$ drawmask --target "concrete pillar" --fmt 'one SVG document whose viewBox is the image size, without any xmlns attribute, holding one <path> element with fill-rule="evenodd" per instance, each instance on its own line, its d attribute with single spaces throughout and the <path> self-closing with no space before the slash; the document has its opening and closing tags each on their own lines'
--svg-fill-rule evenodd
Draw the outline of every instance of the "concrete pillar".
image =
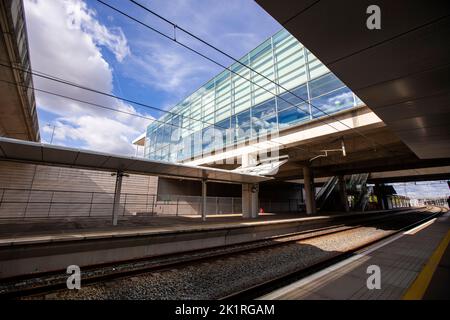
<svg viewBox="0 0 450 320">
<path fill-rule="evenodd" d="M 259 210 L 258 205 L 258 196 L 259 192 L 257 184 L 243 184 L 242 187 L 242 213 L 244 218 L 257 218 Z"/>
<path fill-rule="evenodd" d="M 202 221 L 206 221 L 206 214 L 207 196 L 207 183 L 206 179 L 203 179 L 202 182 L 202 209 L 201 213 L 202 217 Z"/>
<path fill-rule="evenodd" d="M 253 218 L 257 218 L 259 215 L 259 185 L 257 184 L 253 184 L 251 191 L 251 196 L 252 206 L 251 217 Z"/>
<path fill-rule="evenodd" d="M 120 206 L 121 188 L 122 186 L 123 172 L 119 171 L 116 174 L 115 192 L 114 196 L 113 209 L 113 220 L 112 222 L 114 226 L 116 226 L 118 221 L 119 210 Z"/>
<path fill-rule="evenodd" d="M 341 176 L 338 176 L 339 190 L 340 198 L 345 212 L 349 212 L 348 198 L 347 196 L 346 187 L 346 183 L 343 175 L 339 175 Z"/>
<path fill-rule="evenodd" d="M 314 214 L 316 213 L 315 192 L 314 183 L 314 179 L 312 169 L 311 167 L 303 167 L 304 186 L 305 190 L 306 212 L 308 214 Z"/>
</svg>

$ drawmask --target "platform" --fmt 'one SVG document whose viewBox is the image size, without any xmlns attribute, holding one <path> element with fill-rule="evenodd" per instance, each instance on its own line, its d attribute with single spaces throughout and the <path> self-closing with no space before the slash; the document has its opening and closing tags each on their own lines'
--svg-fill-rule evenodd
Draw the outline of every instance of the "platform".
<svg viewBox="0 0 450 320">
<path fill-rule="evenodd" d="M 73 220 L 13 221 L 0 223 L 0 278 L 5 278 L 29 274 L 64 270 L 69 263 L 83 267 L 123 261 L 196 251 L 260 240 L 265 240 L 284 235 L 329 226 L 330 222 L 340 224 L 349 223 L 360 216 L 379 215 L 379 211 L 313 216 L 264 214 L 255 219 L 244 219 L 241 215 L 210 216 L 205 222 L 199 217 L 134 217 L 121 220 L 118 226 L 111 226 L 110 219 L 95 220 Z"/>
<path fill-rule="evenodd" d="M 260 299 L 307 300 L 355 300 L 438 299 L 450 299 L 450 249 L 448 245 L 450 240 L 450 211 L 442 216 L 429 221 L 411 230 L 395 235 L 360 252 L 347 259 L 298 281 L 261 297 Z M 368 267 L 372 265 L 379 266 L 381 273 L 381 289 L 368 289 L 367 282 L 371 274 L 367 273 Z"/>
<path fill-rule="evenodd" d="M 121 217 L 118 226 L 111 226 L 111 217 L 97 218 L 32 219 L 26 220 L 0 220 L 0 246 L 34 242 L 38 243 L 72 239 L 79 240 L 105 238 L 117 236 L 138 236 L 180 232 L 185 231 L 214 230 L 227 228 L 231 229 L 269 224 L 275 224 L 320 222 L 332 219 L 346 218 L 363 214 L 376 214 L 385 211 L 369 211 L 371 212 L 333 213 L 323 213 L 319 215 L 307 215 L 303 213 L 281 214 L 263 213 L 257 218 L 243 218 L 241 214 L 209 215 L 206 221 L 202 221 L 200 216 L 137 216 Z M 406 210 L 411 208 L 391 210 L 391 211 Z"/>
</svg>

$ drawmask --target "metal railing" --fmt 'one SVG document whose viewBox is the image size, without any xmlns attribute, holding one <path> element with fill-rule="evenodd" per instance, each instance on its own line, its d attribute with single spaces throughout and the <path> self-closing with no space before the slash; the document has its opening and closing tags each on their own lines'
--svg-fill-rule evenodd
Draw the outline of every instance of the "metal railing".
<svg viewBox="0 0 450 320">
<path fill-rule="evenodd" d="M 0 218 L 9 218 L 52 217 L 93 217 L 110 216 L 112 213 L 114 193 L 94 191 L 93 192 L 77 191 L 53 190 L 20 189 L 16 188 L 0 188 Z M 156 204 L 156 195 L 148 194 L 138 194 L 124 193 L 121 195 L 120 210 L 121 215 L 133 215 L 140 212 L 145 212 L 154 213 L 154 209 Z"/>
<path fill-rule="evenodd" d="M 166 213 L 180 215 L 200 214 L 202 203 L 202 196 L 172 195 L 164 195 L 158 197 L 157 202 L 156 209 L 161 211 L 162 213 Z M 222 197 L 206 196 L 206 212 L 208 215 L 215 214 L 237 214 L 242 212 L 242 198 L 238 197 Z"/>
<path fill-rule="evenodd" d="M 34 189 L 0 188 L 0 218 L 44 218 L 83 217 L 103 217 L 112 216 L 114 193 L 110 192 L 92 191 L 40 190 Z M 162 198 L 154 194 L 121 193 L 119 213 L 122 216 L 145 215 L 197 215 L 201 214 L 202 196 L 174 196 Z M 207 214 L 220 214 L 241 213 L 242 202 L 241 198 L 231 197 L 207 197 L 207 205 L 206 210 Z"/>
<path fill-rule="evenodd" d="M 114 192 L 88 191 L 47 190 L 19 188 L 0 188 L 0 219 L 27 218 L 51 218 L 84 217 L 88 218 L 103 217 L 112 217 L 114 197 Z M 152 194 L 122 193 L 120 201 L 119 216 L 152 215 L 169 215 L 173 216 L 186 215 L 201 215 L 202 196 L 185 196 L 181 195 L 159 196 Z M 207 215 L 222 214 L 240 214 L 242 210 L 242 199 L 238 197 L 214 197 L 208 196 L 206 200 L 206 211 Z M 285 201 L 260 200 L 259 205 L 265 212 L 295 212 L 302 211 L 302 204 L 296 199 L 289 199 Z"/>
</svg>

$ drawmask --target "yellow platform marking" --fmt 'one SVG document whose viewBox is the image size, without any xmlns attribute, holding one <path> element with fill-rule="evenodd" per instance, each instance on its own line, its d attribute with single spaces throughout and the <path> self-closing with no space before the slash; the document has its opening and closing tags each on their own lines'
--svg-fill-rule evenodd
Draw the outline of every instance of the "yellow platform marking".
<svg viewBox="0 0 450 320">
<path fill-rule="evenodd" d="M 433 275 L 450 241 L 450 229 L 444 238 L 440 243 L 436 250 L 435 250 L 423 269 L 404 295 L 402 300 L 418 300 L 422 299 L 431 281 Z"/>
</svg>

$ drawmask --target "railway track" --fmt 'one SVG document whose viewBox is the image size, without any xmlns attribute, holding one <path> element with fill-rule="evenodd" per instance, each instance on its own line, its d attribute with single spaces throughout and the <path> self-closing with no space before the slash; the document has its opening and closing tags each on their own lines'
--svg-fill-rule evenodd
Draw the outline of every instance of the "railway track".
<svg viewBox="0 0 450 320">
<path fill-rule="evenodd" d="M 202 263 L 206 263 L 239 255 L 239 256 L 273 248 L 284 246 L 300 241 L 322 237 L 332 236 L 344 232 L 350 232 L 369 225 L 395 225 L 397 220 L 404 220 L 405 214 L 413 212 L 421 213 L 423 210 L 413 210 L 406 212 L 390 213 L 368 218 L 364 217 L 333 225 L 300 232 L 242 244 L 179 254 L 148 259 L 129 261 L 125 263 L 111 264 L 87 268 L 83 268 L 81 279 L 84 286 L 91 284 L 106 282 L 156 272 L 162 272 L 176 268 L 182 268 Z M 64 271 L 4 280 L 0 282 L 0 296 L 4 298 L 21 298 L 57 292 L 66 289 L 67 274 Z M 289 273 L 236 292 L 220 297 L 224 299 L 257 297 L 260 292 L 266 292 L 291 279 L 333 263 L 351 254 L 354 250 L 321 262 L 309 267 Z M 430 215 L 429 220 L 436 215 Z"/>
</svg>

